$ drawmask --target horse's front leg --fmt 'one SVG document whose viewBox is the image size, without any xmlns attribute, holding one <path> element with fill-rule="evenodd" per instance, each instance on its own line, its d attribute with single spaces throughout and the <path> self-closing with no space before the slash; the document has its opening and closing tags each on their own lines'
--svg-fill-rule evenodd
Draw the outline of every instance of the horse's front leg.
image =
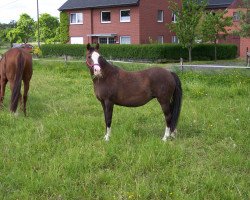
<svg viewBox="0 0 250 200">
<path fill-rule="evenodd" d="M 109 138 L 111 134 L 111 128 L 112 118 L 113 108 L 114 104 L 110 101 L 108 100 L 106 100 L 101 102 L 102 104 L 103 109 L 104 113 L 105 120 L 106 126 L 106 133 L 104 137 L 105 141 L 109 141 Z"/>
</svg>

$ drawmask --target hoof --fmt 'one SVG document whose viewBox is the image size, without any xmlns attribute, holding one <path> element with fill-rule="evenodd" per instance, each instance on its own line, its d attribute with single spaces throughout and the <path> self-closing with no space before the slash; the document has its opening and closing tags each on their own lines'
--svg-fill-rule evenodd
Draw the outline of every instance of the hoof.
<svg viewBox="0 0 250 200">
<path fill-rule="evenodd" d="M 17 112 L 13 112 L 13 116 L 16 117 L 18 117 L 19 113 L 16 111 Z"/>
<path fill-rule="evenodd" d="M 176 138 L 177 133 L 177 129 L 174 130 L 174 131 L 170 133 L 170 137 L 172 138 Z"/>
<path fill-rule="evenodd" d="M 109 141 L 109 136 L 105 135 L 104 138 L 105 141 Z"/>
</svg>

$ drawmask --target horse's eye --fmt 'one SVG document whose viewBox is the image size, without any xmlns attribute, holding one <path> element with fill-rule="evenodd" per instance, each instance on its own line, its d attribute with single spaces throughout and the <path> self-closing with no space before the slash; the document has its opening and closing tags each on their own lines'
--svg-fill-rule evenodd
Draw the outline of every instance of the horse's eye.
<svg viewBox="0 0 250 200">
<path fill-rule="evenodd" d="M 91 59 L 91 56 L 88 56 L 89 59 Z"/>
</svg>

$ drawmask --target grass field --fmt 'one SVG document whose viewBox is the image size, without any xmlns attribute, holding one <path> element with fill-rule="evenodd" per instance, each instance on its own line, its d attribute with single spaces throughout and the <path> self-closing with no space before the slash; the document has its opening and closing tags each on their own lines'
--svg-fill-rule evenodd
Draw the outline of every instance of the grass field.
<svg viewBox="0 0 250 200">
<path fill-rule="evenodd" d="M 91 78 L 83 63 L 73 63 L 34 61 L 34 74 L 32 79 L 28 102 L 28 117 L 24 117 L 20 111 L 18 118 L 11 115 L 8 110 L 10 93 L 8 88 L 3 109 L 0 114 L 0 199 L 105 199 L 109 200 L 114 199 L 122 200 L 131 199 L 181 199 L 199 200 L 204 199 L 213 200 L 224 199 L 250 199 L 250 125 L 249 121 L 250 113 L 250 70 L 230 70 L 210 72 L 206 71 L 200 72 L 189 71 L 182 73 L 178 72 L 182 82 L 184 95 L 182 110 L 178 126 L 178 135 L 176 139 L 164 143 L 161 139 L 164 133 L 165 125 L 163 114 L 156 100 L 142 107 L 135 108 L 115 107 L 113 117 L 111 141 L 107 143 L 103 140 L 105 129 L 102 109 L 100 104 L 94 95 Z M 139 69 L 145 66 L 138 64 L 118 64 L 130 70 Z"/>
</svg>

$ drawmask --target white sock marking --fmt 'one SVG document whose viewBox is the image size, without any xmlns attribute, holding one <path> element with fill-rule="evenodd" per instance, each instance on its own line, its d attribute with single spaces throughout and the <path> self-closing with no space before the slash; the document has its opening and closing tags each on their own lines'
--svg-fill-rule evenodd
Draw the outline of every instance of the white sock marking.
<svg viewBox="0 0 250 200">
<path fill-rule="evenodd" d="M 174 130 L 174 131 L 170 133 L 170 136 L 173 138 L 175 138 L 177 133 L 177 129 Z"/>
<path fill-rule="evenodd" d="M 169 128 L 166 126 L 164 137 L 163 136 L 162 140 L 165 141 L 169 138 L 167 137 L 170 137 L 170 128 Z"/>
<path fill-rule="evenodd" d="M 111 134 L 111 127 L 109 128 L 108 126 L 106 132 L 105 138 L 104 136 L 105 141 L 109 141 L 109 138 Z"/>
</svg>

